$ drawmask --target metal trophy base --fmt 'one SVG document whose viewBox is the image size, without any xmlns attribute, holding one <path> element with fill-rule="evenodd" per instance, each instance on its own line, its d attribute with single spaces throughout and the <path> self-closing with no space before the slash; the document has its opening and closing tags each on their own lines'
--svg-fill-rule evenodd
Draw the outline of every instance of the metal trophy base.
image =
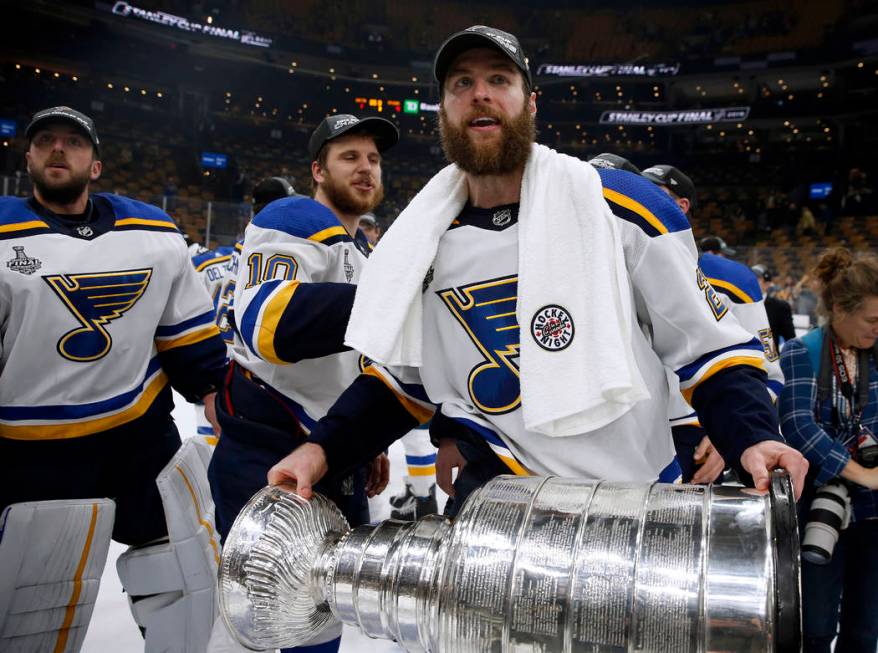
<svg viewBox="0 0 878 653">
<path fill-rule="evenodd" d="M 622 652 L 800 651 L 801 645 L 798 539 L 794 499 L 788 477 L 776 472 L 768 496 L 737 487 L 595 482 L 551 477 L 497 477 L 471 495 L 455 522 L 433 515 L 413 523 L 390 520 L 349 530 L 338 509 L 322 496 L 305 502 L 288 487 L 267 487 L 255 495 L 239 515 L 225 545 L 220 573 L 221 613 L 232 631 L 246 647 L 258 650 L 299 646 L 338 621 L 360 628 L 367 636 L 395 640 L 407 651 L 470 653 L 536 651 L 573 653 Z"/>
</svg>

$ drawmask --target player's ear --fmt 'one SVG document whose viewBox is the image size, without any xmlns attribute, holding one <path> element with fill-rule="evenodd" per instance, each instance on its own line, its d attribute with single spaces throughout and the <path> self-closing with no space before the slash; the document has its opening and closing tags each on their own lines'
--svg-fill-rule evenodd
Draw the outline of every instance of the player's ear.
<svg viewBox="0 0 878 653">
<path fill-rule="evenodd" d="M 691 205 L 688 198 L 678 198 L 678 204 L 682 212 L 687 216 Z"/>
<path fill-rule="evenodd" d="M 102 171 L 102 162 L 99 160 L 93 160 L 91 164 L 90 175 L 90 181 L 96 181 L 100 178 Z"/>
<path fill-rule="evenodd" d="M 31 171 L 31 156 L 29 151 L 25 151 L 26 166 L 26 170 L 30 175 Z"/>
<path fill-rule="evenodd" d="M 316 183 L 323 183 L 325 179 L 325 176 L 322 168 L 316 160 L 312 161 L 311 168 L 312 177 Z"/>
<path fill-rule="evenodd" d="M 535 116 L 537 112 L 536 99 L 537 95 L 536 92 L 531 92 L 528 101 L 528 110 L 532 116 Z"/>
</svg>

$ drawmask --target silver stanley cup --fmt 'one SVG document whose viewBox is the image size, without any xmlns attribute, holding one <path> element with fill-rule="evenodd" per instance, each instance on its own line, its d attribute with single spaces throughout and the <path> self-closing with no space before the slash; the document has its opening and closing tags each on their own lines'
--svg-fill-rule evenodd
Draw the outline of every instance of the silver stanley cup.
<svg viewBox="0 0 878 653">
<path fill-rule="evenodd" d="M 299 646 L 339 621 L 359 628 L 370 637 L 394 639 L 407 651 L 452 652 L 716 652 L 799 651 L 801 626 L 798 539 L 794 500 L 788 477 L 776 472 L 767 497 L 744 488 L 598 482 L 548 477 L 497 477 L 472 495 L 454 522 L 432 515 L 413 523 L 391 520 L 350 530 L 336 507 L 322 496 L 305 502 L 288 487 L 267 487 L 256 494 L 238 516 L 225 545 L 219 577 L 221 613 L 235 636 L 253 650 Z"/>
</svg>

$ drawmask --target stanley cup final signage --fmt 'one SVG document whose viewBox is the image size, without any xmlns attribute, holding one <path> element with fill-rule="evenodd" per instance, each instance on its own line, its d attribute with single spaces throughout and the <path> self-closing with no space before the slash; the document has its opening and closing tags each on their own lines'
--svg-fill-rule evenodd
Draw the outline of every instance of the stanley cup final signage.
<svg viewBox="0 0 878 653">
<path fill-rule="evenodd" d="M 454 521 L 432 514 L 414 522 L 390 520 L 350 530 L 337 507 L 319 494 L 307 502 L 287 486 L 267 487 L 255 495 L 240 513 L 224 545 L 219 573 L 220 611 L 230 631 L 247 649 L 260 650 L 300 646 L 340 622 L 358 628 L 369 637 L 394 640 L 409 653 L 475 653 L 637 651 L 644 653 L 734 651 L 790 653 L 801 650 L 798 535 L 792 487 L 786 475 L 775 473 L 768 496 L 740 487 L 624 483 L 554 478 L 500 476 L 473 492 Z"/>
<path fill-rule="evenodd" d="M 663 126 L 705 124 L 721 122 L 739 122 L 748 119 L 750 107 L 732 107 L 728 108 L 699 109 L 668 111 L 604 111 L 600 118 L 600 124 L 633 125 L 650 125 Z"/>
<path fill-rule="evenodd" d="M 156 24 L 174 28 L 184 32 L 228 39 L 246 45 L 268 48 L 272 45 L 272 39 L 257 34 L 251 31 L 227 28 L 205 23 L 201 23 L 177 15 L 155 10 L 150 10 L 135 6 L 124 1 L 120 0 L 113 4 L 111 11 L 115 15 L 128 18 L 135 18 Z"/>
<path fill-rule="evenodd" d="M 594 78 L 605 77 L 661 77 L 677 75 L 680 69 L 680 63 L 667 64 L 663 63 L 655 64 L 541 64 L 537 70 L 537 76 L 578 77 Z"/>
</svg>

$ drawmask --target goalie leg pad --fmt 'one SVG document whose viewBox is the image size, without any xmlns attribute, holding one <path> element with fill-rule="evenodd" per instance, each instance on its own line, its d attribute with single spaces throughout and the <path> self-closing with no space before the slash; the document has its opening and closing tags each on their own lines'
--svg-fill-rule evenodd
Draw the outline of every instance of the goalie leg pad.
<svg viewBox="0 0 878 653">
<path fill-rule="evenodd" d="M 214 523 L 214 509 L 207 480 L 207 468 L 212 448 L 201 438 L 187 439 L 156 480 L 162 498 L 169 535 L 168 540 L 145 546 L 129 548 L 117 561 L 117 569 L 123 586 L 128 594 L 134 619 L 145 631 L 145 651 L 200 653 L 206 649 L 216 612 L 216 578 L 220 557 L 220 546 Z"/>
<path fill-rule="evenodd" d="M 8 506 L 0 517 L 0 651 L 61 651 L 75 653 L 81 648 L 92 613 L 108 551 L 115 513 L 115 503 L 108 499 L 78 499 L 19 503 Z"/>
</svg>

